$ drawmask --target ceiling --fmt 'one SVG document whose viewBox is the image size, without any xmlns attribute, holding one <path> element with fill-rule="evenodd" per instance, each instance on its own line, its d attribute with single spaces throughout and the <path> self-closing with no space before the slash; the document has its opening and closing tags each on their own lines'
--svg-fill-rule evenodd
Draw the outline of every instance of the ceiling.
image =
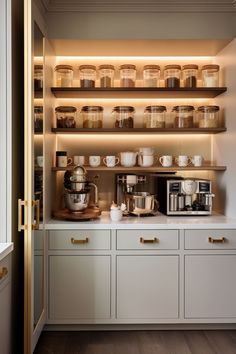
<svg viewBox="0 0 236 354">
<path fill-rule="evenodd" d="M 93 13 L 102 12 L 130 12 L 134 13 L 141 12 L 189 12 L 212 13 L 229 13 L 236 12 L 236 0 L 38 0 L 41 4 L 46 12 L 89 12 Z"/>
</svg>

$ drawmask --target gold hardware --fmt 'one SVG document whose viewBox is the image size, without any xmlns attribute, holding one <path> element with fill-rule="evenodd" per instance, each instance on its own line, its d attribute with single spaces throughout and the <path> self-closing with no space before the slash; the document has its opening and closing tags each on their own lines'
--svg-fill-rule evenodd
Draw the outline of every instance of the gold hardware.
<svg viewBox="0 0 236 354">
<path fill-rule="evenodd" d="M 6 267 L 2 267 L 1 269 L 0 267 L 0 280 L 2 280 L 8 273 L 8 269 Z"/>
<path fill-rule="evenodd" d="M 140 237 L 140 243 L 144 244 L 145 243 L 159 243 L 159 239 L 155 237 L 152 239 L 145 239 L 142 237 Z"/>
<path fill-rule="evenodd" d="M 23 224 L 22 223 L 22 207 L 23 207 L 27 206 L 27 202 L 23 200 L 19 199 L 18 200 L 18 230 L 19 232 L 23 230 L 26 230 L 27 229 L 27 225 Z"/>
<path fill-rule="evenodd" d="M 211 243 L 225 243 L 226 239 L 225 241 L 225 237 L 220 237 L 222 238 L 217 239 L 210 237 L 208 237 L 208 242 Z"/>
<path fill-rule="evenodd" d="M 37 230 L 39 229 L 40 217 L 40 201 L 38 200 L 33 200 L 32 202 L 32 206 L 36 208 L 36 221 L 33 223 L 32 228 L 33 230 Z"/>
<path fill-rule="evenodd" d="M 71 243 L 74 244 L 87 244 L 89 242 L 89 238 L 87 237 L 84 239 L 77 240 L 73 238 L 71 238 Z"/>
</svg>

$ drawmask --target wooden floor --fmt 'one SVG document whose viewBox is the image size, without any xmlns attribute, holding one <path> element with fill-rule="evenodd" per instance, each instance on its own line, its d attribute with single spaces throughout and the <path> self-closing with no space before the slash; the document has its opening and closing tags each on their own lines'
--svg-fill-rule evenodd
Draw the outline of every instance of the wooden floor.
<svg viewBox="0 0 236 354">
<path fill-rule="evenodd" d="M 70 332 L 43 332 L 34 353 L 37 354 L 127 354 L 236 354 L 236 331 L 230 330 L 225 330 L 195 331 L 192 330 L 188 331 L 116 331 Z"/>
</svg>

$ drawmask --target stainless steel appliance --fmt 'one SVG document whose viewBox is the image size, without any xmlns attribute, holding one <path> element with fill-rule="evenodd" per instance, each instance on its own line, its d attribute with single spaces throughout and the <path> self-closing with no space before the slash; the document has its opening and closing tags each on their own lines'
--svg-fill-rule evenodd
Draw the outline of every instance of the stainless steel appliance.
<svg viewBox="0 0 236 354">
<path fill-rule="evenodd" d="M 183 179 L 184 178 L 175 177 L 171 179 L 161 177 L 157 177 L 157 188 L 160 192 L 161 196 L 160 201 L 160 211 L 168 215 L 211 215 L 212 211 L 213 197 L 215 196 L 212 192 L 212 184 L 210 180 L 202 179 L 189 178 Z"/>
<path fill-rule="evenodd" d="M 126 214 L 139 215 L 137 216 L 148 215 L 156 215 L 158 208 L 158 203 L 153 193 L 151 193 L 148 175 L 125 174 L 121 174 L 116 176 L 116 199 L 118 204 L 125 203 L 126 205 Z"/>
</svg>

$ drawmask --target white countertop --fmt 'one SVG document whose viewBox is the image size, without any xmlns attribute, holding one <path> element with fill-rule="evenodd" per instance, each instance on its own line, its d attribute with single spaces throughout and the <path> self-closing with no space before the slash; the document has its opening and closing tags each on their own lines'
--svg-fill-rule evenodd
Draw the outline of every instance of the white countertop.
<svg viewBox="0 0 236 354">
<path fill-rule="evenodd" d="M 156 216 L 144 217 L 125 217 L 119 222 L 112 222 L 108 212 L 103 212 L 101 216 L 96 220 L 83 222 L 79 221 L 62 221 L 53 219 L 45 224 L 45 229 L 49 230 L 84 229 L 168 229 L 207 229 L 205 228 L 214 229 L 236 229 L 236 218 L 229 218 L 222 215 L 202 216 L 187 216 L 183 217 L 177 216 L 167 216 L 160 214 Z"/>
<path fill-rule="evenodd" d="M 0 243 L 0 261 L 6 257 L 9 253 L 13 251 L 13 243 Z"/>
</svg>

